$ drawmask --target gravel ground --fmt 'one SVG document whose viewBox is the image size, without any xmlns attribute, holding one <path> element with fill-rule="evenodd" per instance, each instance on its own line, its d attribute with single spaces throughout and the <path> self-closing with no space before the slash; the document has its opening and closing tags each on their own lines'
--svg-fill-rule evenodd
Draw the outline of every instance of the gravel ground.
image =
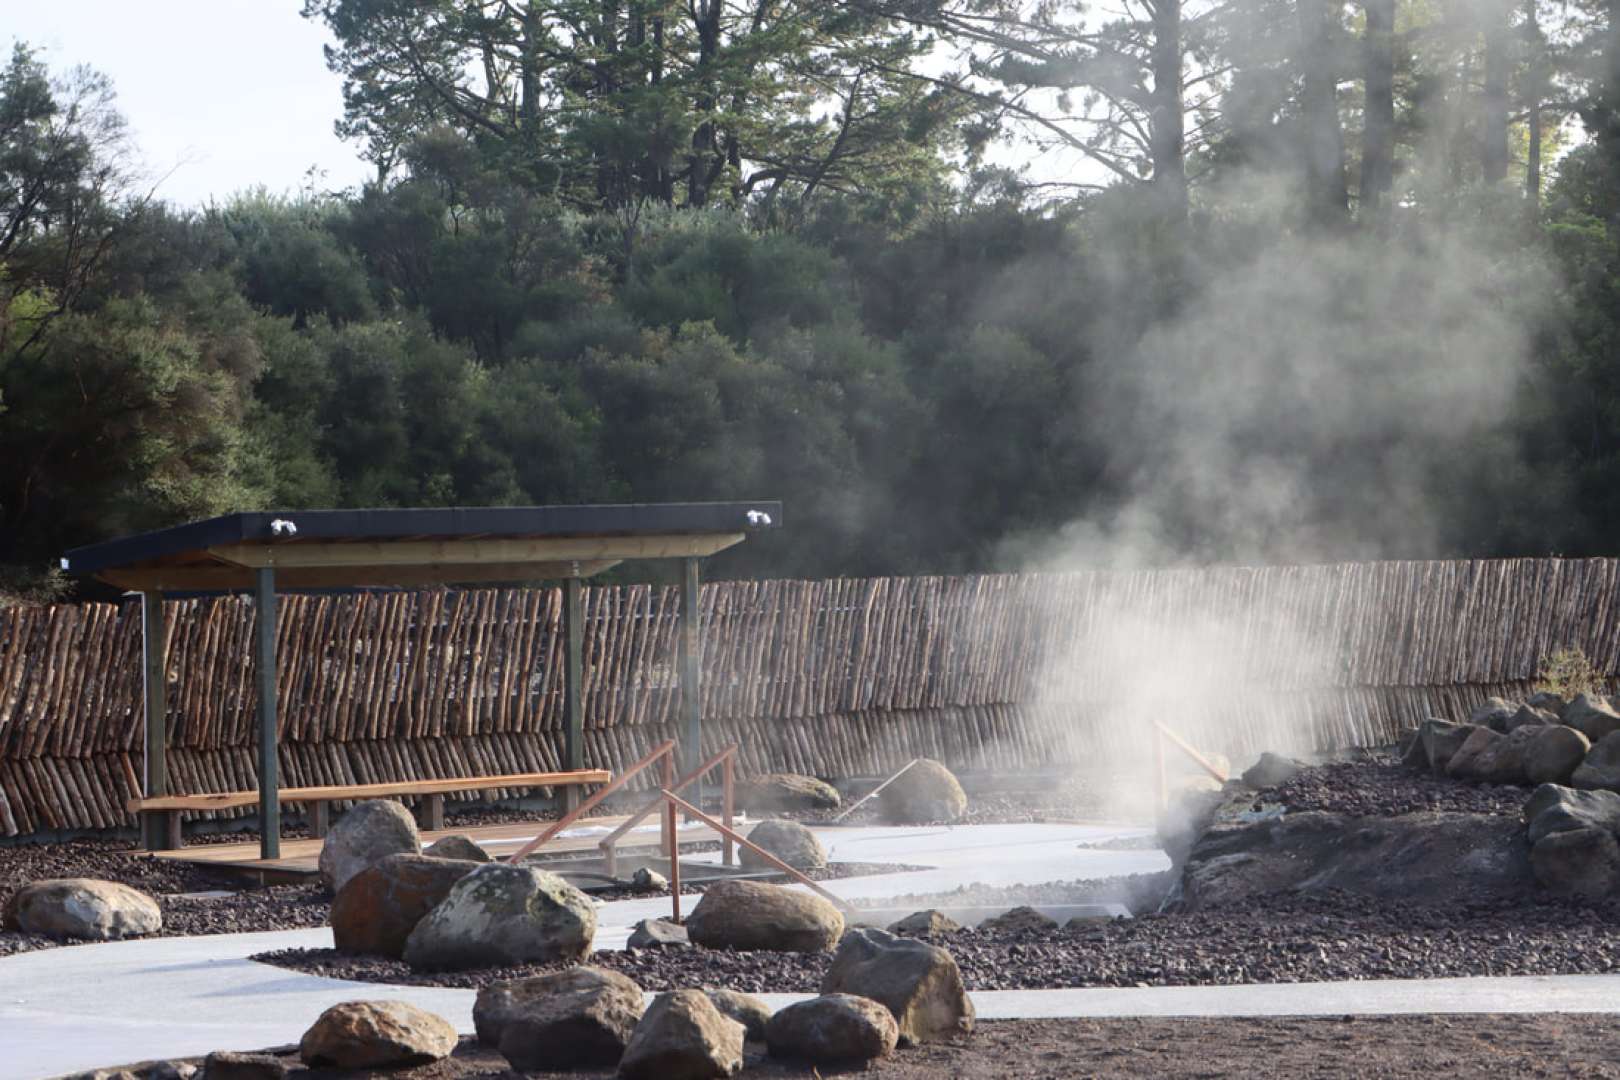
<svg viewBox="0 0 1620 1080">
<path fill-rule="evenodd" d="M 1291 811 L 1328 811 L 1354 816 L 1391 816 L 1424 811 L 1438 811 L 1517 816 L 1533 790 L 1528 787 L 1482 784 L 1433 775 L 1402 766 L 1387 754 L 1370 761 L 1321 765 L 1305 768 L 1291 781 L 1257 794 L 1256 807 L 1263 803 L 1281 804 Z"/>
<path fill-rule="evenodd" d="M 1620 967 L 1620 901 L 1593 908 L 1555 902 L 1503 909 L 1482 906 L 1460 909 L 1381 904 L 1352 896 L 1287 894 L 1250 907 L 1113 920 L 1048 931 L 1003 932 L 968 930 L 931 939 L 953 952 L 969 989 L 1199 985 L 1494 975 L 1609 973 Z M 598 952 L 591 962 L 626 973 L 649 991 L 703 985 L 753 992 L 815 992 L 831 955 L 715 950 L 695 948 Z M 261 961 L 319 974 L 363 981 L 470 987 L 556 969 L 538 965 L 467 972 L 415 973 L 401 962 L 318 951 L 289 950 L 256 956 Z"/>
<path fill-rule="evenodd" d="M 987 1021 L 965 1040 L 912 1047 L 864 1066 L 842 1069 L 771 1060 L 760 1044 L 748 1044 L 742 1079 L 757 1080 L 857 1074 L 877 1080 L 1013 1080 L 1065 1080 L 1076 1076 L 1198 1078 L 1229 1076 L 1282 1077 L 1390 1077 L 1549 1076 L 1620 1079 L 1620 1030 L 1609 1016 L 1542 1014 L 1296 1018 L 1133 1019 Z M 514 1078 L 500 1054 L 466 1039 L 453 1057 L 428 1065 L 382 1073 L 303 1069 L 292 1052 L 284 1055 L 293 1080 L 314 1080 L 382 1076 L 397 1080 L 459 1080 L 473 1077 Z M 527 1080 L 611 1080 L 612 1070 L 585 1070 L 562 1073 L 526 1073 Z"/>
</svg>

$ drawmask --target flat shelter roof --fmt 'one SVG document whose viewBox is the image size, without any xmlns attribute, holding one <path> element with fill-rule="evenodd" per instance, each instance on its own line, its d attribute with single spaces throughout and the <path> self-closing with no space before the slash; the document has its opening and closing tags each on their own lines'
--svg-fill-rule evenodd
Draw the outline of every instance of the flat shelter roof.
<svg viewBox="0 0 1620 1080">
<path fill-rule="evenodd" d="M 61 561 L 64 572 L 93 575 L 116 586 L 139 591 L 251 589 L 258 568 L 273 567 L 278 589 L 443 584 L 588 577 L 626 560 L 706 557 L 742 541 L 748 533 L 781 526 L 780 501 L 517 507 L 266 511 L 231 514 L 73 549 Z"/>
</svg>

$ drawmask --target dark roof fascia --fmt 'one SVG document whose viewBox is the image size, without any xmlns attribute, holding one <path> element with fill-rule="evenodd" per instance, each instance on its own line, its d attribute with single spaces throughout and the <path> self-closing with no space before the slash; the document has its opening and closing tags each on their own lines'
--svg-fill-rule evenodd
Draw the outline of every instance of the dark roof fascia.
<svg viewBox="0 0 1620 1080">
<path fill-rule="evenodd" d="M 237 513 L 71 549 L 62 561 L 63 571 L 86 575 L 113 568 L 133 566 L 222 545 L 270 541 L 273 537 L 271 523 L 280 519 L 294 523 L 297 540 L 389 541 L 417 537 L 497 537 L 748 533 L 781 526 L 781 502 L 763 500 L 751 502 L 509 507 L 273 511 Z M 751 510 L 768 516 L 768 520 L 749 517 Z"/>
</svg>

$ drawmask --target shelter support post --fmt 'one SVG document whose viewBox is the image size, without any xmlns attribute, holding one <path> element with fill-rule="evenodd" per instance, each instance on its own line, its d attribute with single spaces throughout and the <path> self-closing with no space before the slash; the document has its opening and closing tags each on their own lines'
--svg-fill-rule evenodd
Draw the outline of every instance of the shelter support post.
<svg viewBox="0 0 1620 1080">
<path fill-rule="evenodd" d="M 144 707 L 144 774 L 142 795 L 149 798 L 168 795 L 167 760 L 166 630 L 161 591 L 142 592 L 141 606 L 142 620 Z M 144 846 L 149 850 L 173 850 L 181 847 L 180 816 L 177 811 L 153 811 L 143 813 L 140 824 Z"/>
<path fill-rule="evenodd" d="M 280 858 L 279 830 L 280 824 L 277 722 L 276 645 L 277 612 L 274 568 L 259 567 L 255 573 L 255 605 L 256 611 L 255 646 L 259 733 L 259 803 L 262 859 L 268 860 Z"/>
<path fill-rule="evenodd" d="M 703 760 L 700 674 L 701 660 L 699 559 L 685 558 L 682 567 L 680 620 L 678 640 L 679 652 L 678 656 L 680 687 L 682 769 L 689 772 Z M 693 794 L 693 801 L 703 805 L 703 783 L 699 780 Z"/>
<path fill-rule="evenodd" d="M 583 582 L 577 575 L 565 579 L 565 725 L 563 755 L 563 769 L 569 771 L 584 769 L 582 682 L 583 678 Z M 579 787 L 569 786 L 564 789 L 564 808 L 571 811 L 578 805 L 581 795 Z"/>
</svg>

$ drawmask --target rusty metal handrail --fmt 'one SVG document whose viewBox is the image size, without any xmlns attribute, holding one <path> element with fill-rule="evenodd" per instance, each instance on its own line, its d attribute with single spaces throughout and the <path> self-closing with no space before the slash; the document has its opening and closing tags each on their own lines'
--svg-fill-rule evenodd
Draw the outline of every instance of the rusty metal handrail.
<svg viewBox="0 0 1620 1080">
<path fill-rule="evenodd" d="M 733 823 L 733 762 L 739 746 L 734 743 L 724 748 L 678 779 L 665 783 L 662 789 L 677 793 L 704 777 L 718 765 L 725 764 L 722 806 L 722 818 L 727 827 Z M 661 793 L 629 817 L 599 842 L 598 846 L 603 855 L 606 873 L 611 876 L 616 872 L 616 846 L 624 836 L 649 815 L 659 810 L 664 802 Z M 735 861 L 730 838 L 724 840 L 723 864 L 730 866 Z M 678 853 L 676 849 L 666 850 L 673 860 Z M 670 840 L 666 835 L 663 842 L 667 848 Z"/>
<path fill-rule="evenodd" d="M 598 791 L 507 858 L 506 862 L 515 863 L 538 848 L 568 827 L 643 770 L 660 759 L 673 755 L 677 744 L 672 740 L 665 740 Z"/>
<path fill-rule="evenodd" d="M 1168 740 L 1218 782 L 1225 785 L 1229 778 L 1227 773 L 1212 763 L 1201 753 L 1176 733 L 1157 720 L 1152 720 L 1152 724 L 1155 730 L 1154 747 L 1156 782 L 1160 808 L 1167 808 L 1169 796 L 1164 756 L 1164 742 Z"/>
<path fill-rule="evenodd" d="M 666 828 L 673 828 L 674 811 L 678 808 L 693 817 L 762 857 L 765 861 L 821 896 L 845 913 L 853 913 L 854 909 L 846 902 L 825 889 L 798 870 L 701 811 L 670 791 L 664 790 L 659 795 L 667 802 Z M 680 922 L 680 894 L 678 877 L 672 876 L 671 885 L 674 921 Z"/>
</svg>

